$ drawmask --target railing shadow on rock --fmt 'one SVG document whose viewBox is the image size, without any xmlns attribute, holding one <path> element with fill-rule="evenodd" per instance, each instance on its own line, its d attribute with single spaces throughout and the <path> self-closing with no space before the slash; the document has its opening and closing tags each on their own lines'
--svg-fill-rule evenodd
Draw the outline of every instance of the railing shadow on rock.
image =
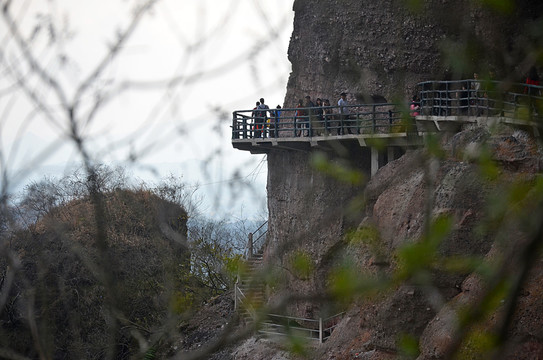
<svg viewBox="0 0 543 360">
<path fill-rule="evenodd" d="M 467 79 L 468 80 L 444 81 L 428 81 L 417 84 L 417 92 L 420 98 L 420 114 L 424 116 L 461 116 L 484 117 L 502 117 L 530 121 L 543 120 L 543 87 L 535 85 L 502 82 L 498 81 Z"/>
<path fill-rule="evenodd" d="M 384 104 L 365 104 L 349 105 L 341 107 L 337 106 L 259 110 L 239 110 L 233 112 L 232 135 L 232 140 L 245 139 L 259 139 L 293 137 L 312 137 L 339 136 L 353 134 L 369 134 L 398 132 L 405 131 L 405 111 L 401 111 L 396 104 L 382 103 Z"/>
</svg>

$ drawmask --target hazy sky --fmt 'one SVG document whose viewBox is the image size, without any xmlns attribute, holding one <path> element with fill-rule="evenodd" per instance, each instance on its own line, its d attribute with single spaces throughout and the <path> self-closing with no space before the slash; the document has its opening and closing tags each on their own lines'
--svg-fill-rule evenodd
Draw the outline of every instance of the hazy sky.
<svg viewBox="0 0 543 360">
<path fill-rule="evenodd" d="M 130 157 L 138 159 L 129 170 L 146 180 L 153 179 L 147 166 L 151 166 L 162 176 L 172 173 L 191 183 L 200 183 L 200 194 L 207 196 L 205 212 L 216 213 L 231 211 L 237 216 L 248 215 L 265 207 L 266 164 L 264 156 L 233 150 L 230 141 L 230 118 L 233 110 L 252 108 L 258 98 L 265 97 L 270 107 L 283 103 L 290 66 L 287 57 L 288 42 L 292 31 L 292 0 L 223 0 L 163 0 L 157 2 L 149 13 L 142 18 L 135 31 L 114 59 L 106 61 L 104 70 L 79 99 L 76 117 L 78 126 L 94 159 L 109 164 L 123 163 Z M 54 91 L 40 80 L 31 69 L 3 20 L 0 24 L 0 72 L 0 129 L 1 169 L 12 190 L 18 189 L 30 179 L 39 179 L 46 173 L 60 175 L 67 165 L 81 161 L 67 137 L 71 126 Z M 136 4 L 143 1 L 111 0 L 22 0 L 12 2 L 10 11 L 39 66 L 57 82 L 69 104 L 74 100 L 78 89 L 104 59 L 112 45 L 128 26 Z M 48 108 L 49 118 L 29 97 L 30 93 Z M 256 193 L 232 193 L 230 189 L 245 189 L 256 184 Z M 249 183 L 241 185 L 228 183 L 235 173 Z M 102 99 L 97 112 L 92 112 L 96 99 Z M 232 194 L 239 202 L 229 200 Z M 22 83 L 27 91 L 19 90 Z"/>
</svg>

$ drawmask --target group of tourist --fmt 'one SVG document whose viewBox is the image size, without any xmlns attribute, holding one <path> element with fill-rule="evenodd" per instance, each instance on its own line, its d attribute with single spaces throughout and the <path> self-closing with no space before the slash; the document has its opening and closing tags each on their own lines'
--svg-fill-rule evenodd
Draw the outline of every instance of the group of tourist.
<svg viewBox="0 0 543 360">
<path fill-rule="evenodd" d="M 281 115 L 281 106 L 277 105 L 275 110 L 269 110 L 269 106 L 265 102 L 264 98 L 260 98 L 260 100 L 256 102 L 256 106 L 253 108 L 252 117 L 254 120 L 254 137 L 258 138 L 265 137 L 268 132 L 270 137 L 275 137 L 275 126 L 278 122 Z"/>
<path fill-rule="evenodd" d="M 293 136 L 297 137 L 304 136 L 339 135 L 360 133 L 356 125 L 356 117 L 352 116 L 347 99 L 347 93 L 342 92 L 336 106 L 331 106 L 329 99 L 318 98 L 313 102 L 310 95 L 298 100 L 293 117 L 289 116 L 289 119 L 293 119 Z M 478 73 L 473 73 L 473 79 L 462 82 L 460 91 L 454 90 L 458 102 L 459 114 L 481 116 L 484 109 L 493 109 L 495 101 L 491 89 L 486 86 L 490 83 L 480 81 Z M 270 109 L 262 97 L 256 104 L 252 112 L 254 137 L 258 138 L 265 137 L 277 137 L 281 118 L 282 107 L 278 104 L 275 109 Z M 422 92 L 438 92 L 438 96 L 432 95 L 432 115 L 439 115 L 443 116 L 450 115 L 451 89 L 423 89 Z M 539 88 L 533 87 L 541 85 L 536 69 L 532 68 L 526 78 L 524 93 L 529 96 L 534 95 L 541 96 Z M 410 105 L 410 116 L 415 117 L 421 115 L 421 100 L 418 95 L 413 95 Z M 493 73 L 489 73 L 489 79 L 493 80 Z M 333 109 L 337 109 L 334 113 Z"/>
<path fill-rule="evenodd" d="M 342 92 L 338 101 L 338 113 L 334 114 L 329 100 L 325 99 L 317 98 L 314 103 L 309 95 L 305 96 L 305 100 L 302 99 L 298 100 L 294 116 L 294 137 L 320 135 L 332 135 L 332 125 L 335 130 L 335 135 L 341 135 L 347 133 L 352 134 L 351 127 L 351 119 L 348 101 L 346 100 L 347 93 Z M 252 114 L 254 121 L 254 137 L 258 138 L 265 137 L 276 137 L 279 123 L 281 116 L 281 106 L 279 105 L 274 109 L 270 110 L 269 106 L 265 104 L 264 99 L 261 98 L 253 109 Z M 336 121 L 333 125 L 332 121 Z"/>
<path fill-rule="evenodd" d="M 332 128 L 335 128 L 336 132 L 335 135 L 342 135 L 346 131 L 351 135 L 351 119 L 349 105 L 346 99 L 347 93 L 342 92 L 337 104 L 338 113 L 333 115 L 332 107 L 328 99 L 317 98 L 314 104 L 309 95 L 305 96 L 305 100 L 299 99 L 295 116 L 295 136 L 313 136 L 314 130 L 317 135 L 332 135 Z M 331 121 L 337 121 L 333 125 Z"/>
</svg>

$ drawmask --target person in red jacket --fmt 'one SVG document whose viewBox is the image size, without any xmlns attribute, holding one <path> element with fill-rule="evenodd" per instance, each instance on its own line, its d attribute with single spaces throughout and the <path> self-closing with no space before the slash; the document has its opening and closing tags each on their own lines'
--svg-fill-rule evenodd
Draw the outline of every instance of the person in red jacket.
<svg viewBox="0 0 543 360">
<path fill-rule="evenodd" d="M 526 79 L 525 84 L 530 85 L 535 85 L 539 86 L 540 82 L 538 74 L 536 68 L 532 66 Z M 540 90 L 530 86 L 526 86 L 524 90 L 524 93 L 530 95 L 540 95 Z"/>
</svg>

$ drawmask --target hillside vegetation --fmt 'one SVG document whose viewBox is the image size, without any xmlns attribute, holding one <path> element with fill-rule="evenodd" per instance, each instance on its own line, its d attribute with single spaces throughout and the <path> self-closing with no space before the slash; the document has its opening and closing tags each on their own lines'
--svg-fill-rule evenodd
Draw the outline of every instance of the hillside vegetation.
<svg viewBox="0 0 543 360">
<path fill-rule="evenodd" d="M 186 243 L 187 227 L 187 212 L 179 205 L 161 198 L 147 190 L 132 191 L 119 189 L 100 194 L 105 211 L 103 219 L 97 219 L 93 203 L 88 196 L 73 200 L 51 209 L 35 223 L 13 235 L 1 250 L 11 255 L 1 259 L 1 278 L 5 289 L 13 282 L 0 318 L 0 347 L 24 354 L 32 358 L 39 355 L 57 359 L 100 359 L 112 354 L 117 358 L 125 358 L 138 353 L 138 337 L 149 340 L 151 344 L 158 344 L 165 325 L 178 314 L 185 310 L 198 295 L 197 288 L 189 276 L 190 254 Z M 97 239 L 97 224 L 103 228 L 107 240 L 104 245 L 99 245 Z"/>
</svg>

